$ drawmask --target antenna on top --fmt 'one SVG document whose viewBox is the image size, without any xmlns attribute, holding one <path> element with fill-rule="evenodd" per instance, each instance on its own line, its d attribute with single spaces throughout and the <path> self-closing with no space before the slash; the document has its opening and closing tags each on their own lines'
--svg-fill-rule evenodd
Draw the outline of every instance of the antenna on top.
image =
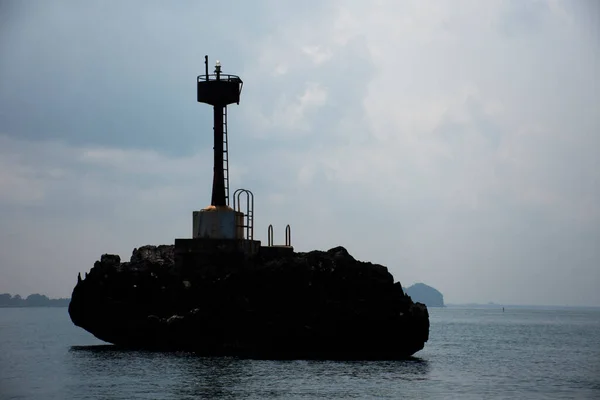
<svg viewBox="0 0 600 400">
<path fill-rule="evenodd" d="M 208 55 L 205 55 L 205 72 L 207 82 L 209 78 L 209 76 L 208 78 L 209 74 L 208 59 Z"/>
</svg>

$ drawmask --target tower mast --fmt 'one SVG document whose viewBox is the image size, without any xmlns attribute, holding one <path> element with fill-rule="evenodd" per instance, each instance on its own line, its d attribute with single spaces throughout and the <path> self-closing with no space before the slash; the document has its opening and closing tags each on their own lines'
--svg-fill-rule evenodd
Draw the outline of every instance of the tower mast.
<svg viewBox="0 0 600 400">
<path fill-rule="evenodd" d="M 227 105 L 219 104 L 213 104 L 214 136 L 214 156 L 213 179 L 211 205 L 218 206 L 226 206 L 228 202 L 226 198 L 225 188 L 224 153 L 224 138 L 223 131 L 224 126 L 223 115 L 226 113 Z M 215 72 L 216 76 L 216 81 L 219 82 L 220 78 L 221 68 L 219 62 L 217 61 Z M 206 55 L 206 63 L 208 66 L 208 58 Z"/>
<path fill-rule="evenodd" d="M 214 156 L 213 179 L 211 202 L 211 206 L 218 207 L 227 206 L 229 202 L 228 195 L 228 176 L 226 180 L 228 173 L 225 164 L 228 149 L 224 146 L 226 139 L 226 124 L 227 106 L 234 103 L 239 104 L 241 91 L 243 84 L 242 80 L 237 76 L 222 73 L 220 62 L 216 61 L 214 74 L 209 74 L 208 60 L 208 56 L 205 56 L 205 68 L 206 74 L 198 77 L 198 102 L 213 105 Z"/>
</svg>

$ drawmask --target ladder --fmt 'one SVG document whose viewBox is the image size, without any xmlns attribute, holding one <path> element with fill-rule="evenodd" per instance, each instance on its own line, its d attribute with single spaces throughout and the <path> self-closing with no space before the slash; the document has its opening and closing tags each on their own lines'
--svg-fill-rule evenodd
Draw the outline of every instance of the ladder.
<svg viewBox="0 0 600 400">
<path fill-rule="evenodd" d="M 250 207 L 249 206 L 246 215 L 246 239 L 252 241 L 253 239 L 253 221 L 254 217 L 253 214 L 254 210 L 253 209 L 253 200 L 252 203 Z"/>
<path fill-rule="evenodd" d="M 227 123 L 227 109 L 226 105 L 223 109 L 223 164 L 224 180 L 224 184 L 226 203 L 228 207 L 230 203 L 229 198 L 229 175 L 228 152 L 228 146 Z"/>
<path fill-rule="evenodd" d="M 237 189 L 233 195 L 233 206 L 234 210 L 238 212 L 242 212 L 241 207 L 241 201 L 240 196 L 245 193 L 246 197 L 246 202 L 245 223 L 243 221 L 241 225 L 236 226 L 245 229 L 245 239 L 248 240 L 253 241 L 253 233 L 254 211 L 254 199 L 253 194 L 250 190 L 244 189 Z"/>
</svg>

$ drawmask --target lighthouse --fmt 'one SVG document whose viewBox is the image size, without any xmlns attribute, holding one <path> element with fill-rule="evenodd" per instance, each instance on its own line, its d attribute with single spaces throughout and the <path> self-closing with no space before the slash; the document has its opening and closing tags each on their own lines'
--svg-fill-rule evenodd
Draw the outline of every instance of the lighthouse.
<svg viewBox="0 0 600 400">
<path fill-rule="evenodd" d="M 192 213 L 192 239 L 175 239 L 175 257 L 190 257 L 194 255 L 209 252 L 232 252 L 241 251 L 246 254 L 256 254 L 261 251 L 271 253 L 275 251 L 282 253 L 293 252 L 291 244 L 291 231 L 289 225 L 285 228 L 285 245 L 273 245 L 273 227 L 269 224 L 268 235 L 268 245 L 261 248 L 261 242 L 254 240 L 254 194 L 248 189 L 238 189 L 230 194 L 229 167 L 229 143 L 227 123 L 227 106 L 240 103 L 243 82 L 239 76 L 223 73 L 220 62 L 216 60 L 213 73 L 209 73 L 209 58 L 205 55 L 205 74 L 197 76 L 197 102 L 213 106 L 213 174 L 211 200 L 209 205 Z"/>
<path fill-rule="evenodd" d="M 198 77 L 197 86 L 197 102 L 208 104 L 213 106 L 214 124 L 213 122 L 214 140 L 214 158 L 212 195 L 211 206 L 217 207 L 223 207 L 229 204 L 228 154 L 227 131 L 227 106 L 234 103 L 239 104 L 243 82 L 238 76 L 222 74 L 220 62 L 216 60 L 215 70 L 213 75 L 209 75 L 208 70 L 208 56 L 205 56 L 205 60 L 206 74 Z"/>
<path fill-rule="evenodd" d="M 222 73 L 220 62 L 216 62 L 213 74 L 209 74 L 208 56 L 205 56 L 205 75 L 197 76 L 197 102 L 213 106 L 213 136 L 214 140 L 213 165 L 213 176 L 211 202 L 209 206 L 193 213 L 193 238 L 218 239 L 243 239 L 250 235 L 244 235 L 244 230 L 248 233 L 252 231 L 252 210 L 248 209 L 245 215 L 241 210 L 237 211 L 229 205 L 230 200 L 229 185 L 229 154 L 227 120 L 227 106 L 233 104 L 239 104 L 243 83 L 239 76 Z M 252 195 L 250 191 L 244 190 L 247 197 Z"/>
</svg>

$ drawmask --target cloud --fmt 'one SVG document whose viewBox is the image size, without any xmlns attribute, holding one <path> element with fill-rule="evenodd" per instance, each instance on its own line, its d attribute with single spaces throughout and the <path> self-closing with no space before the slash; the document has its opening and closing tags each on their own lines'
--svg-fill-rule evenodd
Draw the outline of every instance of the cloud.
<svg viewBox="0 0 600 400">
<path fill-rule="evenodd" d="M 287 99 L 285 95 L 277 102 L 278 106 L 271 110 L 267 110 L 271 115 L 256 114 L 255 119 L 258 123 L 255 127 L 255 132 L 277 131 L 280 137 L 286 135 L 296 135 L 310 132 L 309 114 L 325 104 L 327 100 L 327 91 L 319 84 L 308 82 L 302 92 L 291 99 Z M 259 137 L 266 137 L 259 133 Z"/>
<path fill-rule="evenodd" d="M 0 59 L 0 170 L 1 266 L 15 287 L 64 295 L 77 271 L 85 271 L 102 252 L 116 252 L 126 257 L 133 247 L 148 243 L 171 243 L 175 237 L 189 236 L 191 211 L 208 204 L 211 176 L 212 109 L 195 103 L 193 78 L 203 72 L 203 54 L 220 59 L 226 72 L 238 74 L 245 80 L 241 103 L 228 110 L 232 187 L 249 187 L 256 195 L 256 237 L 264 239 L 269 222 L 274 224 L 277 243 L 286 224 L 292 224 L 294 243 L 299 250 L 345 245 L 356 257 L 386 264 L 403 285 L 421 281 L 439 288 L 449 302 L 600 304 L 593 282 L 599 281 L 600 206 L 599 137 L 598 36 L 590 35 L 591 17 L 566 1 L 519 2 L 461 1 L 460 7 L 444 2 L 382 0 L 371 3 L 330 2 L 309 7 L 267 1 L 208 18 L 207 7 L 195 3 L 104 6 L 94 3 L 85 9 L 60 3 L 54 8 L 22 6 L 10 11 L 15 17 L 2 27 L 3 55 Z M 47 284 L 35 275 L 46 264 L 58 278 Z"/>
</svg>

